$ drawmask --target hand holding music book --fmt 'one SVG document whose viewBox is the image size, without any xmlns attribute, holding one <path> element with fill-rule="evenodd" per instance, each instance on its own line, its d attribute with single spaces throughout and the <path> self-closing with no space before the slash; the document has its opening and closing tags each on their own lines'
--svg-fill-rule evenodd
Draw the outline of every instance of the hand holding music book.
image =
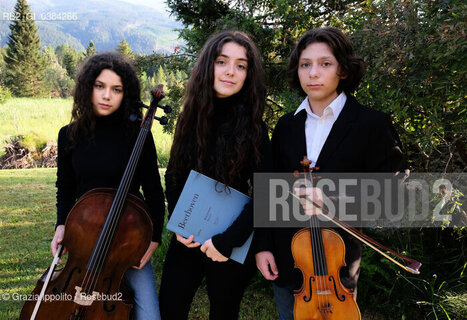
<svg viewBox="0 0 467 320">
<path fill-rule="evenodd" d="M 240 192 L 230 187 L 226 190 L 225 185 L 198 172 L 191 170 L 188 178 L 170 219 L 167 225 L 167 229 L 177 233 L 187 238 L 193 234 L 195 242 L 203 243 L 215 235 L 223 232 L 235 221 L 251 198 Z M 243 264 L 252 241 L 253 231 L 250 236 L 242 246 L 233 248 L 232 252 L 229 258 Z"/>
</svg>

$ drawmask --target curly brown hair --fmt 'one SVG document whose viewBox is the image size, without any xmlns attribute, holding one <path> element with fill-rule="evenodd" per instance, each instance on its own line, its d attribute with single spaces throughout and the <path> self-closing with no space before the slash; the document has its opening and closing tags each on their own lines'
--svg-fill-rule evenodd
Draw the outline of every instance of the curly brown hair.
<svg viewBox="0 0 467 320">
<path fill-rule="evenodd" d="M 130 62 L 121 54 L 114 52 L 105 52 L 90 57 L 83 65 L 78 73 L 75 86 L 73 92 L 74 99 L 71 120 L 69 125 L 68 136 L 74 146 L 78 140 L 78 136 L 83 136 L 87 139 L 92 140 L 94 135 L 94 131 L 96 122 L 96 116 L 93 110 L 92 97 L 95 81 L 96 79 L 105 68 L 114 71 L 121 79 L 123 86 L 124 95 L 120 107 L 117 111 L 121 122 L 128 137 L 133 137 L 138 131 L 138 124 L 130 121 L 129 118 L 130 114 L 135 114 L 141 117 L 141 111 L 136 102 L 140 100 L 140 83 L 134 68 Z"/>
<path fill-rule="evenodd" d="M 214 167 L 209 168 L 215 178 L 230 186 L 240 179 L 241 174 L 255 169 L 260 160 L 259 147 L 263 131 L 262 118 L 265 106 L 266 92 L 264 81 L 264 73 L 259 52 L 249 35 L 239 31 L 224 31 L 211 36 L 204 45 L 193 68 L 184 97 L 183 112 L 179 115 L 173 143 L 170 155 L 169 167 L 173 173 L 174 184 L 184 183 L 187 171 L 194 169 L 203 173 L 207 168 L 204 168 L 207 154 L 209 136 L 212 132 L 214 108 L 216 93 L 213 87 L 214 81 L 214 65 L 216 59 L 220 54 L 225 43 L 233 42 L 245 48 L 248 61 L 247 76 L 241 90 L 237 94 L 240 98 L 239 104 L 235 109 L 234 117 L 220 125 L 227 126 L 229 135 L 221 135 L 215 138 L 215 143 L 217 152 Z"/>
<path fill-rule="evenodd" d="M 306 94 L 302 89 L 298 75 L 298 66 L 301 53 L 309 45 L 316 42 L 326 43 L 331 49 L 339 64 L 340 71 L 340 75 L 346 77 L 339 81 L 337 89 L 339 93 L 343 91 L 349 94 L 356 90 L 363 76 L 365 69 L 364 60 L 354 54 L 353 48 L 348 38 L 339 29 L 331 27 L 322 27 L 313 29 L 304 34 L 299 40 L 292 52 L 289 61 L 287 73 L 287 79 L 291 88 L 296 89 L 301 95 L 305 96 Z"/>
</svg>

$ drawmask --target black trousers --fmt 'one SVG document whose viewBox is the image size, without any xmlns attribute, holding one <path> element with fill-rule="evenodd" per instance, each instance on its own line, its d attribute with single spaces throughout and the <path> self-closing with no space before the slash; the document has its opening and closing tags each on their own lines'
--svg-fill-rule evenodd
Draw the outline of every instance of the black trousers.
<svg viewBox="0 0 467 320">
<path fill-rule="evenodd" d="M 252 255 L 248 257 L 243 265 L 231 260 L 224 262 L 214 262 L 197 248 L 189 248 L 178 242 L 174 236 L 171 241 L 164 264 L 159 297 L 162 320 L 181 320 L 187 319 L 191 304 L 196 291 L 205 276 L 210 308 L 210 314 L 209 319 L 214 320 L 220 319 L 224 320 L 233 319 L 238 319 L 239 308 L 243 294 L 256 270 Z"/>
</svg>

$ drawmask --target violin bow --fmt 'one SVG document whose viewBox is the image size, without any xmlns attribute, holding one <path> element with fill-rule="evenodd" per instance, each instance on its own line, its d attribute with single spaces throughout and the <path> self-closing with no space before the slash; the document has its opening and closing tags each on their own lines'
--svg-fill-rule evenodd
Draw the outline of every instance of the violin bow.
<svg viewBox="0 0 467 320">
<path fill-rule="evenodd" d="M 306 200 L 307 205 L 311 204 L 319 209 L 318 214 L 324 217 L 329 221 L 330 221 L 344 230 L 351 235 L 382 255 L 390 261 L 394 263 L 403 269 L 413 274 L 419 274 L 419 268 L 421 267 L 422 263 L 398 253 L 391 249 L 379 243 L 375 240 L 359 231 L 355 228 L 351 226 L 346 223 L 339 220 L 335 217 L 330 217 L 328 211 L 320 205 L 313 201 L 306 198 L 305 199 L 301 198 L 295 194 L 289 191 L 290 194 L 300 201 Z M 304 168 L 304 174 L 309 173 L 311 181 L 313 181 L 311 175 L 309 166 L 312 162 L 305 157 L 301 163 Z M 378 248 L 380 248 L 391 253 L 399 258 L 409 262 L 409 265 L 405 266 L 381 250 Z M 308 172 L 307 172 L 305 168 L 308 168 Z"/>
<path fill-rule="evenodd" d="M 356 229 L 334 217 L 332 218 L 328 216 L 329 212 L 318 204 L 313 201 L 306 199 L 307 203 L 311 204 L 320 209 L 319 214 L 335 224 L 362 242 L 382 255 L 386 258 L 402 268 L 407 271 L 413 274 L 420 274 L 419 269 L 422 264 L 415 260 L 407 257 L 379 243 L 375 240 L 368 236 L 362 233 Z M 404 260 L 409 261 L 411 265 L 405 266 L 396 260 L 382 251 L 378 247 L 383 249 Z M 299 200 L 303 200 L 303 199 L 291 192 L 289 192 L 292 196 Z"/>
</svg>

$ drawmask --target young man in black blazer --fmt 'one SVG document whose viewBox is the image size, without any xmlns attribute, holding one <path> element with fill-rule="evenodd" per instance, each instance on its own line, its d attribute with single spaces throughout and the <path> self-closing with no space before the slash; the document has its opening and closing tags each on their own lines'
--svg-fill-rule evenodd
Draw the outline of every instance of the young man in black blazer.
<svg viewBox="0 0 467 320">
<path fill-rule="evenodd" d="M 305 155 L 311 160 L 311 167 L 319 167 L 319 172 L 395 172 L 399 170 L 402 162 L 402 155 L 399 138 L 386 114 L 361 105 L 350 93 L 355 91 L 364 73 L 363 60 L 355 56 L 350 42 L 340 30 L 328 27 L 314 29 L 308 32 L 301 38 L 292 52 L 288 69 L 289 84 L 306 97 L 296 111 L 282 116 L 275 127 L 272 139 L 274 168 L 276 172 L 292 173 L 296 170 L 302 171 L 300 162 Z M 281 319 L 293 319 L 293 311 L 294 301 L 293 290 L 301 287 L 301 275 L 294 270 L 294 263 L 291 251 L 291 240 L 298 228 L 276 228 L 274 229 L 256 229 L 257 252 L 256 256 L 257 266 L 265 278 L 274 281 L 273 285 L 277 308 Z M 346 266 L 341 269 L 341 281 L 346 287 L 356 290 L 360 267 L 362 248 L 360 242 L 343 232 L 339 232 L 343 238 L 346 246 Z"/>
</svg>

